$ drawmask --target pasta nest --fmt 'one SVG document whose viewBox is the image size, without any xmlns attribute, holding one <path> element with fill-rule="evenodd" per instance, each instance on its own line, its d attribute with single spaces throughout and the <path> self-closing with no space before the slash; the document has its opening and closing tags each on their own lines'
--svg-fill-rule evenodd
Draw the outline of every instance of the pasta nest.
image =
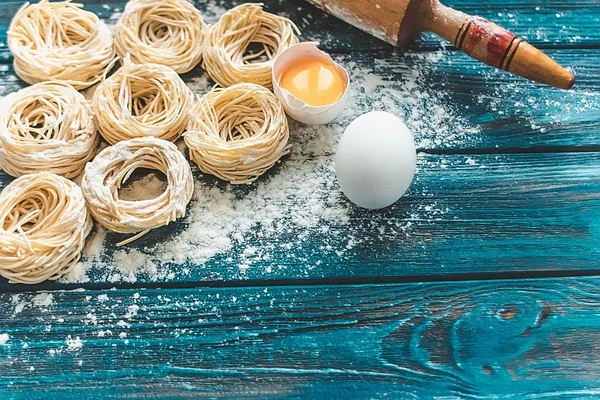
<svg viewBox="0 0 600 400">
<path fill-rule="evenodd" d="M 235 184 L 251 183 L 272 166 L 284 155 L 288 153 L 290 148 L 288 144 L 289 130 L 287 118 L 280 102 L 267 88 L 249 83 L 241 83 L 225 88 L 215 88 L 199 100 L 192 109 L 188 130 L 184 135 L 184 139 L 190 150 L 190 157 L 204 173 L 208 173 Z"/>
<path fill-rule="evenodd" d="M 262 4 L 247 3 L 238 6 L 225 13 L 216 24 L 211 27 L 207 35 L 203 60 L 203 67 L 214 81 L 224 87 L 243 82 L 255 83 L 272 89 L 272 81 L 271 74 L 273 59 L 284 50 L 298 42 L 298 29 L 291 20 L 263 11 Z M 250 53 L 254 45 L 258 50 Z"/>
<path fill-rule="evenodd" d="M 189 116 L 189 109 L 193 102 L 193 94 L 176 72 L 169 67 L 159 64 L 134 64 L 130 59 L 125 59 L 124 64 L 118 71 L 99 85 L 94 95 L 92 103 L 100 134 L 111 144 L 138 137 L 145 137 L 149 136 L 171 141 L 177 140 L 185 129 Z"/>
<path fill-rule="evenodd" d="M 165 225 L 185 215 L 187 205 L 193 193 L 193 179 L 190 166 L 184 156 L 173 143 L 152 137 L 129 139 L 106 148 L 97 155 L 93 161 L 87 164 L 81 186 L 91 214 L 100 224 L 112 231 L 122 233 L 140 233 L 118 244 L 123 245 L 135 240 L 154 228 Z M 167 178 L 167 189 L 156 198 L 144 200 L 126 200 L 119 198 L 118 190 L 138 167 L 161 171 Z"/>
<path fill-rule="evenodd" d="M 0 166 L 9 174 L 16 177 L 27 174 L 44 171 L 58 174 L 68 178 L 73 178 L 81 174 L 87 161 L 91 160 L 99 140 L 95 126 L 91 107 L 84 96 L 67 83 L 56 81 L 50 81 L 39 83 L 10 94 L 0 103 Z"/>
<path fill-rule="evenodd" d="M 43 0 L 36 4 L 25 3 L 13 18 L 8 33 L 8 45 L 14 57 L 14 68 L 18 76 L 29 84 L 51 80 L 60 80 L 70 84 L 79 90 L 90 86 L 100 81 L 106 71 L 110 69 L 116 54 L 112 34 L 108 26 L 93 13 L 82 9 L 83 5 L 69 2 L 50 2 Z"/>
<path fill-rule="evenodd" d="M 128 54 L 135 63 L 155 63 L 169 66 L 179 73 L 184 73 L 193 69 L 201 61 L 206 26 L 199 11 L 192 4 L 185 0 L 131 0 L 127 4 L 123 14 L 114 29 L 116 50 L 119 56 L 124 59 Z"/>
<path fill-rule="evenodd" d="M 76 184 L 58 175 L 45 172 L 21 176 L 6 186 L 0 195 L 0 274 L 13 283 L 35 284 L 48 279 L 55 280 L 70 271 L 79 259 L 87 237 L 92 227 L 92 221 L 85 205 L 85 201 L 81 189 Z"/>
</svg>

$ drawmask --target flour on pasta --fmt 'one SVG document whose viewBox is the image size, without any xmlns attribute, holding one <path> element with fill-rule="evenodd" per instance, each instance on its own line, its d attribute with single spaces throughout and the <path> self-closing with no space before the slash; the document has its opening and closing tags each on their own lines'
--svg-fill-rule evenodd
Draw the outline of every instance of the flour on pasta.
<svg viewBox="0 0 600 400">
<path fill-rule="evenodd" d="M 444 94 L 427 87 L 423 81 L 432 68 L 422 65 L 432 65 L 442 57 L 441 53 L 432 53 L 423 60 L 411 72 L 393 79 L 378 72 L 385 69 L 383 65 L 358 64 L 345 55 L 333 56 L 337 61 L 348 67 L 354 83 L 351 100 L 339 121 L 325 126 L 307 126 L 290 120 L 291 153 L 280 164 L 249 186 L 235 187 L 206 176 L 194 168 L 195 191 L 185 219 L 163 235 L 160 243 L 150 241 L 123 249 L 115 249 L 110 245 L 115 239 L 106 240 L 104 230 L 97 231 L 90 236 L 83 260 L 64 282 L 100 281 L 109 282 L 163 281 L 183 279 L 187 276 L 204 276 L 210 279 L 243 279 L 250 276 L 274 276 L 295 264 L 299 274 L 317 271 L 322 261 L 312 253 L 317 252 L 323 256 L 351 260 L 356 248 L 383 237 L 401 238 L 411 234 L 414 220 L 436 218 L 448 211 L 433 198 L 427 202 L 407 207 L 405 219 L 390 220 L 380 213 L 374 213 L 366 226 L 350 220 L 358 210 L 344 199 L 337 184 L 334 169 L 335 148 L 345 126 L 356 116 L 370 109 L 383 109 L 401 116 L 414 131 L 416 141 L 420 147 L 426 147 L 434 140 L 446 145 L 454 145 L 477 139 L 477 127 L 470 125 L 456 116 Z M 188 82 L 195 94 L 207 93 L 213 84 L 203 74 Z M 159 176 L 146 176 L 140 187 L 161 189 Z M 426 198 L 430 196 L 428 188 L 422 184 L 413 186 L 408 194 Z M 282 265 L 281 254 L 287 255 L 286 265 Z M 219 275 L 224 269 L 229 269 L 228 276 Z M 148 195 L 147 190 L 141 190 L 139 195 Z M 426 161 L 420 156 L 421 169 Z M 311 242 L 321 242 L 316 248 Z M 373 232 L 369 238 L 365 231 Z"/>
</svg>

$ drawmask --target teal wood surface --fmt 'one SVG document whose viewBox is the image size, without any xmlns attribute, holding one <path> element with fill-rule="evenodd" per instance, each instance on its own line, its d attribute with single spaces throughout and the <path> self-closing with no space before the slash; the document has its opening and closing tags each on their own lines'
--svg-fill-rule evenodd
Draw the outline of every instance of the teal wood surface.
<svg viewBox="0 0 600 400">
<path fill-rule="evenodd" d="M 535 0 L 531 1 L 517 0 L 510 1 L 480 0 L 450 0 L 443 3 L 468 13 L 482 16 L 508 29 L 530 42 L 542 48 L 598 48 L 600 44 L 600 32 L 597 27 L 600 22 L 600 4 L 595 0 Z M 301 0 L 271 1 L 264 2 L 268 10 L 290 17 L 300 29 L 305 40 L 319 40 L 327 50 L 348 51 L 391 50 L 390 46 L 334 18 L 324 14 L 319 10 Z M 125 2 L 112 0 L 91 0 L 84 2 L 86 8 L 114 24 Z M 208 22 L 213 22 L 222 11 L 242 1 L 222 0 L 196 1 L 196 5 Z M 424 33 L 409 47 L 424 50 L 454 47 L 433 34 Z M 7 26 L 15 12 L 23 2 L 3 0 L 0 16 L 0 25 Z M 12 58 L 7 48 L 3 46 L 0 50 L 0 60 L 8 60 Z M 0 31 L 0 43 L 6 44 L 6 29 Z"/>
<path fill-rule="evenodd" d="M 243 199 L 253 199 L 252 206 L 287 210 L 290 214 L 271 232 L 256 224 L 231 230 L 232 246 L 202 261 L 166 262 L 156 247 L 168 249 L 173 240 L 196 222 L 189 217 L 153 232 L 120 251 L 114 245 L 124 236 L 108 234 L 102 256 L 86 252 L 87 277 L 76 283 L 49 282 L 34 286 L 12 285 L 0 279 L 0 399 L 227 398 L 235 399 L 528 398 L 600 398 L 600 351 L 597 346 L 600 324 L 600 283 L 600 272 L 600 3 L 595 0 L 550 1 L 538 0 L 447 0 L 444 4 L 488 18 L 523 37 L 575 72 L 577 82 L 572 91 L 561 91 L 528 82 L 474 61 L 431 34 L 424 34 L 406 49 L 394 49 L 300 1 L 267 0 L 264 7 L 293 19 L 302 31 L 302 40 L 316 40 L 349 70 L 353 82 L 351 102 L 338 122 L 316 129 L 292 122 L 293 153 L 251 187 L 233 187 L 195 171 L 196 187 L 192 208 L 222 197 L 225 208 L 243 207 Z M 340 195 L 332 169 L 336 143 L 344 127 L 359 114 L 375 108 L 401 115 L 413 132 L 419 150 L 417 175 L 407 195 L 391 208 L 371 213 L 354 207 Z M 25 86 L 14 73 L 6 43 L 6 30 L 21 1 L 0 1 L 0 97 Z M 269 188 L 282 184 L 282 179 L 315 180 L 314 189 L 289 199 L 270 195 Z M 125 1 L 89 0 L 85 7 L 114 25 Z M 239 0 L 195 1 L 209 23 Z M 182 76 L 196 94 L 204 94 L 213 84 L 199 68 Z M 155 268 L 131 276 L 131 260 L 142 254 Z M 0 189 L 12 180 L 0 170 Z"/>
<path fill-rule="evenodd" d="M 406 279 L 417 276 L 443 277 L 485 273 L 494 275 L 527 273 L 562 274 L 567 271 L 591 273 L 600 269 L 600 153 L 532 153 L 505 155 L 420 155 L 417 176 L 406 197 L 388 209 L 372 212 L 353 207 L 348 208 L 349 222 L 328 222 L 329 230 L 321 233 L 319 226 L 304 228 L 298 226 L 290 234 L 249 235 L 229 251 L 218 255 L 203 265 L 186 264 L 168 266 L 175 276 L 158 280 L 172 282 L 206 282 L 257 281 L 307 279 L 361 279 L 365 278 Z M 155 244 L 175 239 L 187 225 L 188 218 L 165 227 L 154 230 L 129 246 L 159 260 L 161 253 L 154 248 Z M 112 284 L 105 272 L 110 265 L 119 266 L 111 257 L 118 251 L 114 244 L 128 236 L 111 233 L 107 240 L 107 262 L 99 262 L 89 275 L 91 280 L 84 287 Z M 268 259 L 253 263 L 244 271 L 238 266 L 243 263 L 245 250 L 250 248 L 269 255 Z M 228 188 L 223 190 L 244 197 L 258 195 L 254 187 Z M 206 179 L 196 182 L 197 190 L 204 190 L 214 185 L 214 180 Z M 137 284 L 157 282 L 156 278 L 138 273 Z M 297 196 L 298 203 L 309 202 L 313 192 Z M 285 206 L 276 199 L 268 204 L 280 207 Z M 66 287 L 60 284 L 47 284 L 43 288 Z M 14 286 L 3 283 L 2 288 L 15 291 Z M 336 205 L 343 207 L 347 200 L 339 199 Z M 115 268 L 115 273 L 127 274 L 127 270 Z"/>
<path fill-rule="evenodd" d="M 489 67 L 457 51 L 417 52 L 390 51 L 386 52 L 338 54 L 333 57 L 348 68 L 354 83 L 350 106 L 338 121 L 330 125 L 331 129 L 341 130 L 358 114 L 371 109 L 393 110 L 406 120 L 413 131 L 419 150 L 432 153 L 510 153 L 528 151 L 600 151 L 600 142 L 597 135 L 600 123 L 600 49 L 547 50 L 553 58 L 576 71 L 577 85 L 570 92 L 528 82 L 523 79 Z M 27 86 L 25 82 L 19 80 L 10 64 L 0 65 L 0 96 Z M 182 77 L 197 95 L 204 94 L 213 85 L 200 67 Z M 433 119 L 423 115 L 414 116 L 415 110 L 431 109 L 442 114 L 439 118 Z M 297 123 L 293 128 L 297 133 L 314 131 Z"/>
<path fill-rule="evenodd" d="M 514 398 L 597 398 L 600 394 L 600 354 L 597 347 L 600 334 L 600 279 L 513 280 L 386 285 L 288 287 L 200 288 L 173 290 L 123 290 L 6 294 L 0 295 L 0 332 L 10 335 L 5 345 L 0 347 L 0 388 L 13 399 L 62 398 L 78 393 L 79 398 L 256 398 L 267 399 L 300 398 L 322 399 L 345 398 Z"/>
</svg>

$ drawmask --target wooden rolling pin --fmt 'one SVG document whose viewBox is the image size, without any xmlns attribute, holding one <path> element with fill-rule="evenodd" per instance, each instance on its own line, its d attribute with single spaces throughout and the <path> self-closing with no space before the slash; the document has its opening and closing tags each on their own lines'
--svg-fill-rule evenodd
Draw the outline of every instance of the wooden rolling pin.
<svg viewBox="0 0 600 400">
<path fill-rule="evenodd" d="M 508 31 L 485 19 L 468 15 L 445 6 L 437 0 L 306 0 L 331 14 L 395 46 L 403 46 L 422 31 L 430 31 L 449 41 L 468 55 L 487 64 L 534 81 L 565 89 L 571 88 L 576 80 L 572 74 L 545 54 Z"/>
</svg>

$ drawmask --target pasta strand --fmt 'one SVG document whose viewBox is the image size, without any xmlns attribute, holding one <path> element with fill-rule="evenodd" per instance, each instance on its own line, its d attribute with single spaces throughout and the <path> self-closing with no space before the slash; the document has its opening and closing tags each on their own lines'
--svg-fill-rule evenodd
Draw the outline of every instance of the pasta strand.
<svg viewBox="0 0 600 400">
<path fill-rule="evenodd" d="M 70 84 L 78 90 L 86 88 L 100 81 L 106 70 L 110 68 L 116 53 L 113 43 L 113 36 L 108 26 L 93 13 L 82 9 L 83 5 L 69 1 L 55 2 L 43 0 L 36 4 L 25 3 L 14 17 L 8 32 L 8 45 L 14 57 L 14 66 L 16 74 L 28 84 L 51 80 L 59 80 Z"/>
<path fill-rule="evenodd" d="M 92 103 L 100 134 L 111 144 L 138 137 L 150 136 L 170 141 L 174 141 L 178 139 L 185 128 L 189 117 L 189 109 L 193 102 L 193 94 L 176 72 L 169 67 L 158 64 L 136 64 L 125 58 L 124 65 L 109 78 L 100 84 L 96 90 Z"/>
<path fill-rule="evenodd" d="M 185 0 L 130 0 L 126 6 L 124 12 L 114 29 L 116 50 L 119 56 L 124 59 L 128 54 L 135 63 L 153 63 L 169 66 L 179 73 L 184 73 L 193 69 L 201 61 L 206 26 L 199 11 L 189 2 Z"/>
<path fill-rule="evenodd" d="M 234 184 L 251 183 L 271 167 L 284 155 L 288 153 L 290 148 L 288 144 L 289 130 L 287 118 L 280 102 L 268 89 L 259 85 L 248 83 L 241 83 L 225 88 L 215 88 L 199 100 L 192 108 L 188 131 L 184 135 L 184 139 L 190 151 L 190 157 L 204 173 L 208 173 Z"/>
<path fill-rule="evenodd" d="M 99 153 L 93 161 L 87 164 L 81 185 L 89 210 L 97 222 L 113 232 L 126 233 L 137 233 L 165 225 L 185 215 L 186 207 L 192 197 L 194 184 L 191 169 L 186 159 L 173 143 L 152 137 L 146 137 L 127 140 L 108 147 Z M 134 201 L 119 199 L 118 189 L 137 168 L 146 168 L 161 171 L 167 178 L 168 184 L 166 190 L 154 199 Z M 138 238 L 141 234 L 117 244 L 122 245 Z"/>
<path fill-rule="evenodd" d="M 46 280 L 55 280 L 69 272 L 79 259 L 87 237 L 93 227 L 81 189 L 74 183 L 58 175 L 46 172 L 24 175 L 11 182 L 0 194 L 0 274 L 12 283 L 36 284 Z"/>
<path fill-rule="evenodd" d="M 9 174 L 16 177 L 27 174 L 44 171 L 58 174 L 68 178 L 73 178 L 81 174 L 86 164 L 93 156 L 99 140 L 94 121 L 91 107 L 85 97 L 68 84 L 60 81 L 50 81 L 38 83 L 10 94 L 0 103 L 0 167 Z"/>
<path fill-rule="evenodd" d="M 295 34 L 299 34 L 298 28 L 289 19 L 263 11 L 262 4 L 246 3 L 234 8 L 225 13 L 216 24 L 210 27 L 206 38 L 203 62 L 203 67 L 214 81 L 224 87 L 243 82 L 255 83 L 272 89 L 272 82 L 271 73 L 273 60 L 278 54 L 299 41 Z M 247 54 L 251 45 L 258 45 L 262 49 L 252 54 Z"/>
</svg>

